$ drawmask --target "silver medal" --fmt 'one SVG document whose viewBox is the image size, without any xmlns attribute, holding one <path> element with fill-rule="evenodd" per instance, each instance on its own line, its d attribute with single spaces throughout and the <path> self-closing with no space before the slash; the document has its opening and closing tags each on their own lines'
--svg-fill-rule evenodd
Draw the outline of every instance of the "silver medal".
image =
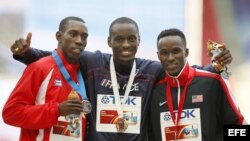
<svg viewBox="0 0 250 141">
<path fill-rule="evenodd" d="M 92 108 L 91 103 L 87 100 L 83 100 L 82 103 L 83 113 L 85 114 L 89 114 L 91 112 Z"/>
</svg>

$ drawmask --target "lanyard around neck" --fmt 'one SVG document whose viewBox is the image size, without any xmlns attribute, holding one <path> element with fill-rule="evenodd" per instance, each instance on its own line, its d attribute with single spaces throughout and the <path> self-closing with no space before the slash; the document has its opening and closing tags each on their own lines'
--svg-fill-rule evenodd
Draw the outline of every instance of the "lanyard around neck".
<svg viewBox="0 0 250 141">
<path fill-rule="evenodd" d="M 191 75 L 189 75 L 187 83 L 185 85 L 179 100 L 179 97 L 178 100 L 178 105 L 177 118 L 174 113 L 173 102 L 172 95 L 171 91 L 170 84 L 169 85 L 166 79 L 166 96 L 168 103 L 169 110 L 172 118 L 172 120 L 176 127 L 177 127 L 179 122 L 183 107 L 185 102 L 185 98 L 187 93 L 187 89 L 192 80 L 192 79 Z"/>
<path fill-rule="evenodd" d="M 55 60 L 58 67 L 65 80 L 70 84 L 70 86 L 82 96 L 82 99 L 86 100 L 87 99 L 85 87 L 84 81 L 80 71 L 80 69 L 78 69 L 77 74 L 77 76 L 79 84 L 76 84 L 72 79 L 69 74 L 61 60 L 56 50 L 55 49 L 52 53 L 52 55 L 54 59 Z"/>
<path fill-rule="evenodd" d="M 134 61 L 130 75 L 129 79 L 125 92 L 124 97 L 122 102 L 121 103 L 120 96 L 118 88 L 118 84 L 117 80 L 116 73 L 114 65 L 113 56 L 111 56 L 110 63 L 110 70 L 112 85 L 113 91 L 115 98 L 115 102 L 117 109 L 117 110 L 119 117 L 123 117 L 122 104 L 126 104 L 125 103 L 127 100 L 129 95 L 130 89 L 131 91 L 132 84 L 134 80 L 134 78 L 136 74 L 136 65 L 135 61 Z"/>
</svg>

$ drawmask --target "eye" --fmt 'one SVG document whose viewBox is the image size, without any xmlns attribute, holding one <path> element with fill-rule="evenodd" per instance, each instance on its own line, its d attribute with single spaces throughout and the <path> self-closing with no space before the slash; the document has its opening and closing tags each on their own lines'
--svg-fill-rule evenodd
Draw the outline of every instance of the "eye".
<svg viewBox="0 0 250 141">
<path fill-rule="evenodd" d="M 121 37 L 117 37 L 116 36 L 115 41 L 120 42 L 124 41 L 123 40 L 123 38 Z"/>
<path fill-rule="evenodd" d="M 75 37 L 79 34 L 75 31 L 72 31 L 69 33 L 71 37 Z"/>
<path fill-rule="evenodd" d="M 81 38 L 83 39 L 81 40 L 87 40 L 88 34 L 82 34 Z"/>
<path fill-rule="evenodd" d="M 177 54 L 181 52 L 182 50 L 178 48 L 176 48 L 173 50 L 172 51 L 173 54 Z"/>
<path fill-rule="evenodd" d="M 129 37 L 129 41 L 131 42 L 135 42 L 137 38 L 135 37 Z"/>
<path fill-rule="evenodd" d="M 168 51 L 164 50 L 162 50 L 159 52 L 160 56 L 167 56 L 169 54 Z"/>
</svg>

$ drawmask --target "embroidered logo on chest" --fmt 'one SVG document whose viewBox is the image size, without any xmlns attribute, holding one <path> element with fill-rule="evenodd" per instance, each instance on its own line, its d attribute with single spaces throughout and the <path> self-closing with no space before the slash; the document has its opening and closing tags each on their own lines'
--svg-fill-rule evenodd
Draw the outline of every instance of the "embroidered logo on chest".
<svg viewBox="0 0 250 141">
<path fill-rule="evenodd" d="M 193 95 L 192 98 L 192 103 L 199 103 L 203 102 L 203 95 Z"/>
<path fill-rule="evenodd" d="M 54 84 L 54 86 L 62 86 L 62 81 L 59 79 L 55 79 Z"/>
</svg>

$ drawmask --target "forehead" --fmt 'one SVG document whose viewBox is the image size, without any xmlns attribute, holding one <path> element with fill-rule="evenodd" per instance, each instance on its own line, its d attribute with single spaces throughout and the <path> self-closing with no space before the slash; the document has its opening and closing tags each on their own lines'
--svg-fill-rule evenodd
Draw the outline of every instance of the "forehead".
<svg viewBox="0 0 250 141">
<path fill-rule="evenodd" d="M 88 30 L 86 24 L 80 21 L 73 20 L 70 20 L 66 23 L 65 28 L 66 32 L 68 30 L 78 30 L 84 32 L 88 32 Z"/>
<path fill-rule="evenodd" d="M 138 33 L 139 35 L 138 30 L 135 24 L 129 23 L 116 23 L 112 26 L 111 30 L 111 34 L 114 35 L 120 35 L 124 34 L 129 35 L 136 35 L 137 37 Z"/>
<path fill-rule="evenodd" d="M 159 42 L 158 40 L 158 45 L 159 47 L 164 46 L 176 45 L 180 45 L 183 46 L 184 45 L 182 40 L 180 36 L 172 35 L 168 36 L 167 36 L 160 38 Z"/>
</svg>

